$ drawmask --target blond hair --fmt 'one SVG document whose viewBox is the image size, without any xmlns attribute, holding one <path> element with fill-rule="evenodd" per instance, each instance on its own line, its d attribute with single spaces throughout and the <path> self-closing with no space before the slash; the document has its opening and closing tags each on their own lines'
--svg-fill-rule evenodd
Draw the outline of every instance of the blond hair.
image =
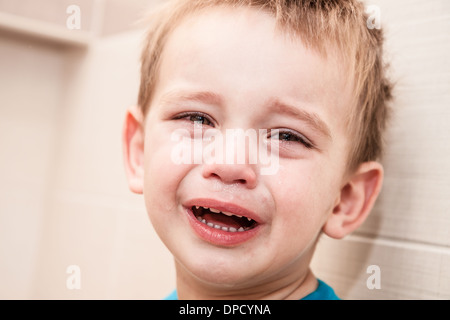
<svg viewBox="0 0 450 320">
<path fill-rule="evenodd" d="M 138 101 L 139 106 L 145 115 L 152 100 L 152 92 L 156 84 L 161 56 L 166 42 L 171 33 L 180 23 L 184 17 L 209 7 L 222 6 L 240 7 L 245 6 L 261 9 L 272 14 L 276 21 L 277 27 L 283 32 L 300 38 L 305 44 L 325 56 L 330 48 L 336 48 L 348 67 L 349 75 L 354 84 L 353 96 L 356 107 L 352 108 L 347 124 L 350 134 L 354 139 L 348 158 L 347 169 L 351 171 L 363 162 L 380 159 L 383 147 L 383 134 L 389 114 L 388 102 L 392 99 L 392 85 L 386 76 L 386 69 L 383 59 L 383 33 L 381 29 L 367 27 L 368 17 L 365 13 L 363 4 L 356 0 L 172 0 L 149 18 L 149 30 L 145 40 L 141 58 L 141 80 Z"/>
</svg>

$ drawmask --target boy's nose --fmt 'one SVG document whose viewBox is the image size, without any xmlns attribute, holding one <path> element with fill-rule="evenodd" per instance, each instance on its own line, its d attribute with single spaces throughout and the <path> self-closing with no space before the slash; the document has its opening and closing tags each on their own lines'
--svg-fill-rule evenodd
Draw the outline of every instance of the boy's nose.
<svg viewBox="0 0 450 320">
<path fill-rule="evenodd" d="M 255 165 L 247 164 L 228 164 L 203 164 L 202 174 L 205 179 L 216 178 L 221 180 L 225 184 L 232 184 L 236 183 L 241 184 L 247 188 L 252 189 L 256 187 L 257 181 L 257 175 L 255 171 Z"/>
</svg>

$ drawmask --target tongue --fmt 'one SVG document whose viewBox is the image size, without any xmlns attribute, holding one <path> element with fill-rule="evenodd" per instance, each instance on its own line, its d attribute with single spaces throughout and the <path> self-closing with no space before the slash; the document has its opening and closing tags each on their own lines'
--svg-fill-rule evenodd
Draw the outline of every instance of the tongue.
<svg viewBox="0 0 450 320">
<path fill-rule="evenodd" d="M 221 214 L 211 213 L 207 213 L 202 216 L 207 222 L 208 222 L 225 227 L 232 227 L 236 229 L 238 229 L 241 227 L 245 227 L 239 222 L 240 218 L 232 216 L 228 216 Z"/>
</svg>

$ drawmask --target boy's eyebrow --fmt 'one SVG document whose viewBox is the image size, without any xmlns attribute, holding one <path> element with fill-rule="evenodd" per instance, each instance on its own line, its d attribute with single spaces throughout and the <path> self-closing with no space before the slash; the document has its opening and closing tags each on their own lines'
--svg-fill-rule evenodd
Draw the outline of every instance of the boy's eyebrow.
<svg viewBox="0 0 450 320">
<path fill-rule="evenodd" d="M 172 91 L 167 93 L 162 96 L 161 101 L 165 102 L 169 102 L 181 100 L 192 101 L 196 101 L 203 102 L 208 104 L 217 105 L 222 105 L 222 99 L 220 95 L 213 92 L 208 91 L 192 92 L 176 91 Z"/>
<path fill-rule="evenodd" d="M 273 99 L 269 105 L 269 111 L 278 114 L 283 114 L 288 116 L 293 117 L 307 123 L 310 126 L 315 130 L 321 133 L 328 138 L 332 139 L 331 131 L 325 122 L 315 113 L 310 113 L 300 108 L 295 107 L 284 103 L 277 99 Z"/>
</svg>

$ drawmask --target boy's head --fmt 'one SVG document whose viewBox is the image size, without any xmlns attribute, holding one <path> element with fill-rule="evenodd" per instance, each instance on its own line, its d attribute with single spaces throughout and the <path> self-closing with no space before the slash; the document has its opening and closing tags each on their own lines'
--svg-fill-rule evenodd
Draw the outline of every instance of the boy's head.
<svg viewBox="0 0 450 320">
<path fill-rule="evenodd" d="M 381 30 L 367 28 L 363 5 L 356 1 L 332 1 L 180 0 L 173 2 L 153 18 L 142 56 L 141 84 L 137 109 L 132 107 L 127 114 L 124 132 L 125 159 L 130 189 L 144 195 L 149 216 L 160 237 L 175 257 L 179 291 L 187 297 L 185 288 L 189 287 L 193 295 L 203 292 L 206 297 L 225 295 L 260 297 L 269 292 L 275 297 L 295 297 L 307 293 L 308 286 L 300 286 L 310 278 L 309 263 L 321 231 L 334 238 L 341 238 L 354 230 L 366 219 L 381 188 L 383 172 L 377 160 L 381 152 L 382 133 L 386 119 L 391 86 L 384 76 Z M 176 131 L 186 132 L 195 152 L 198 129 L 204 135 L 209 128 L 221 133 L 231 129 L 268 131 L 263 140 L 276 153 L 278 168 L 274 174 L 261 175 L 262 164 L 249 161 L 242 163 L 205 162 L 175 163 L 173 156 L 181 142 L 173 137 Z M 237 146 L 225 138 L 223 149 L 226 154 Z"/>
</svg>

